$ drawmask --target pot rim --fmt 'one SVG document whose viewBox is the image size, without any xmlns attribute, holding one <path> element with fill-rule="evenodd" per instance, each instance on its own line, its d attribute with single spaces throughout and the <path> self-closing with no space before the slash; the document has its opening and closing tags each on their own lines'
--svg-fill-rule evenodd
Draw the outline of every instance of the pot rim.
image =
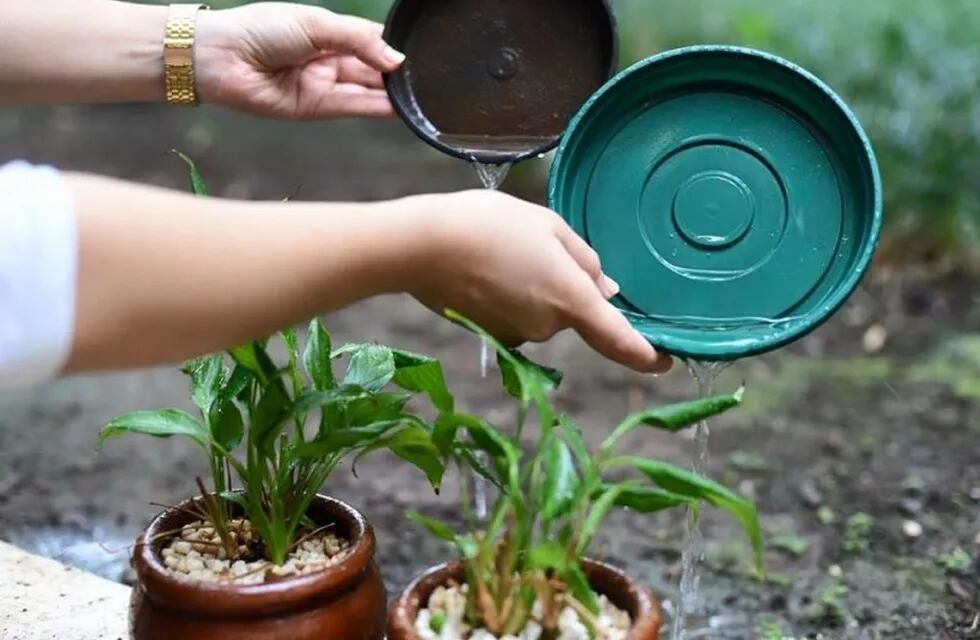
<svg viewBox="0 0 980 640">
<path fill-rule="evenodd" d="M 156 536 L 176 529 L 193 520 L 193 516 L 185 510 L 201 501 L 201 496 L 189 499 L 157 515 L 137 541 L 132 562 L 138 577 L 138 586 L 149 599 L 162 606 L 199 615 L 222 617 L 251 617 L 300 608 L 311 601 L 329 598 L 356 586 L 372 564 L 376 543 L 373 528 L 357 510 L 340 500 L 318 494 L 310 506 L 326 512 L 330 518 L 345 528 L 350 544 L 347 554 L 340 562 L 317 572 L 267 583 L 250 585 L 186 581 L 174 577 L 164 565 L 157 553 Z M 147 545 L 146 539 L 154 540 Z"/>
<path fill-rule="evenodd" d="M 651 591 L 640 583 L 633 580 L 622 570 L 603 562 L 585 558 L 582 563 L 590 583 L 597 592 L 608 597 L 614 604 L 630 613 L 632 626 L 626 640 L 656 640 L 663 622 L 661 610 Z M 444 585 L 449 579 L 464 580 L 465 575 L 461 562 L 449 562 L 432 567 L 414 579 L 399 595 L 392 605 L 388 622 L 388 640 L 421 640 L 414 628 L 418 613 L 436 587 Z"/>
</svg>

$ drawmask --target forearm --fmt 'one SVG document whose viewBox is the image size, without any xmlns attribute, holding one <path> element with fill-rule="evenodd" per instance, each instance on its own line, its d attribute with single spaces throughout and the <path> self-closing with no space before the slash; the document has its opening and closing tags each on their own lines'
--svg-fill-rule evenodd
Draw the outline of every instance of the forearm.
<svg viewBox="0 0 980 640">
<path fill-rule="evenodd" d="M 0 39 L 0 104 L 45 104 L 69 102 L 143 102 L 158 101 L 164 99 L 163 62 L 163 38 L 168 8 L 104 0 L 3 0 L 0 4 L 0 23 L 3 27 L 3 35 Z"/>
<path fill-rule="evenodd" d="M 68 178 L 76 195 L 80 240 L 78 292 L 75 339 L 68 371 L 129 367 L 170 362 L 221 349 L 271 334 L 276 330 L 375 295 L 409 289 L 427 255 L 415 206 L 400 202 L 376 204 L 295 204 L 235 202 L 194 197 L 92 177 L 75 175 Z"/>
</svg>

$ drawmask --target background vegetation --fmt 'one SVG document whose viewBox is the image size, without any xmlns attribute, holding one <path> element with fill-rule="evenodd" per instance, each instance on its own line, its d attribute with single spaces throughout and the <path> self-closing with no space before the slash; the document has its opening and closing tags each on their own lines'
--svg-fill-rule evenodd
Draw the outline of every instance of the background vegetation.
<svg viewBox="0 0 980 640">
<path fill-rule="evenodd" d="M 980 50 L 975 39 L 980 30 L 980 4 L 973 0 L 944 0 L 940 4 L 907 0 L 821 0 L 611 0 L 618 16 L 622 35 L 624 65 L 662 50 L 696 43 L 726 43 L 760 47 L 791 59 L 824 78 L 853 106 L 874 142 L 884 175 L 889 231 L 883 256 L 899 262 L 919 260 L 980 270 L 980 104 Z M 392 0 L 306 0 L 336 10 L 383 20 Z M 242 4 L 241 0 L 216 0 L 210 4 L 218 8 Z"/>
</svg>

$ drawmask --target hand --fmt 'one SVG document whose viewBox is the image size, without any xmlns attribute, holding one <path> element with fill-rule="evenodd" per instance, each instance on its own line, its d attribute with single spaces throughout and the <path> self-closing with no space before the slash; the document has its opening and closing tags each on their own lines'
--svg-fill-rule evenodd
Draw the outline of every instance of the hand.
<svg viewBox="0 0 980 640">
<path fill-rule="evenodd" d="M 428 262 L 409 292 L 438 314 L 450 308 L 474 320 L 510 347 L 526 341 L 543 342 L 565 329 L 575 329 L 598 353 L 641 372 L 661 373 L 671 369 L 672 359 L 658 353 L 607 300 L 617 294 L 620 287 L 603 273 L 598 255 L 555 213 L 506 195 L 482 190 L 442 196 L 422 196 L 413 200 L 424 212 L 427 227 L 432 235 Z"/>
<path fill-rule="evenodd" d="M 404 56 L 387 45 L 382 38 L 383 25 L 365 19 L 333 13 L 325 9 L 305 5 L 269 2 L 246 5 L 235 9 L 199 12 L 195 59 L 198 88 L 202 101 L 221 104 L 257 115 L 298 120 L 354 116 L 365 117 L 388 117 L 394 113 L 383 86 L 382 73 L 396 70 L 404 60 Z"/>
</svg>

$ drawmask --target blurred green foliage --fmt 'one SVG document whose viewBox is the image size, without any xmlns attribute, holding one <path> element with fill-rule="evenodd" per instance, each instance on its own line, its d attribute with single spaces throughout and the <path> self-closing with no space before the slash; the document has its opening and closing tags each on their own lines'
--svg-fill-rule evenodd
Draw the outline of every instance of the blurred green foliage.
<svg viewBox="0 0 980 640">
<path fill-rule="evenodd" d="M 853 106 L 873 141 L 883 173 L 890 233 L 882 251 L 896 261 L 935 260 L 980 269 L 980 45 L 980 3 L 975 0 L 943 0 L 939 3 L 902 0 L 613 0 L 622 36 L 624 65 L 669 48 L 700 43 L 737 44 L 765 49 L 788 58 L 821 76 Z M 392 0 L 307 0 L 335 10 L 383 20 Z M 213 0 L 215 8 L 240 4 L 239 0 Z"/>
</svg>

